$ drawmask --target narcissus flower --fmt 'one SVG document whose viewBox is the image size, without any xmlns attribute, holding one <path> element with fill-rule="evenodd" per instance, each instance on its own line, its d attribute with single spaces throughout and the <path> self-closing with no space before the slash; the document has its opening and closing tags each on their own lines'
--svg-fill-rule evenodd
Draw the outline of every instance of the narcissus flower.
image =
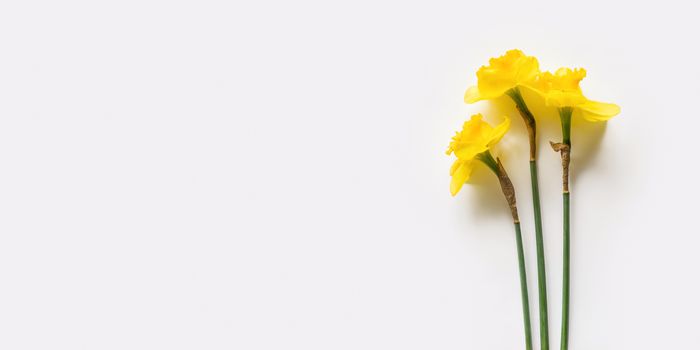
<svg viewBox="0 0 700 350">
<path fill-rule="evenodd" d="M 531 56 L 527 56 L 520 50 L 515 49 L 506 52 L 506 54 L 497 58 L 490 58 L 488 66 L 482 66 L 477 72 L 478 81 L 476 86 L 472 86 L 466 91 L 464 99 L 466 103 L 473 103 L 481 100 L 497 98 L 505 94 L 507 91 L 522 85 L 526 85 L 535 79 L 536 76 L 540 73 L 539 64 L 536 58 Z"/>
<path fill-rule="evenodd" d="M 463 124 L 463 129 L 454 136 L 446 152 L 447 155 L 455 154 L 457 158 L 451 167 L 450 174 L 452 177 L 450 188 L 451 195 L 455 196 L 470 177 L 474 164 L 475 159 L 484 161 L 484 157 L 492 158 L 489 151 L 493 146 L 501 140 L 510 127 L 510 119 L 506 116 L 503 122 L 494 128 L 483 120 L 482 114 L 474 114 L 471 119 Z"/>
<path fill-rule="evenodd" d="M 535 80 L 526 85 L 542 95 L 546 105 L 562 108 L 568 107 L 580 110 L 584 119 L 595 122 L 607 120 L 620 113 L 620 107 L 614 104 L 599 102 L 590 100 L 583 95 L 579 85 L 580 81 L 587 75 L 585 69 L 579 68 L 574 69 L 566 68 L 559 68 L 555 73 L 545 72 L 538 75 Z"/>
</svg>

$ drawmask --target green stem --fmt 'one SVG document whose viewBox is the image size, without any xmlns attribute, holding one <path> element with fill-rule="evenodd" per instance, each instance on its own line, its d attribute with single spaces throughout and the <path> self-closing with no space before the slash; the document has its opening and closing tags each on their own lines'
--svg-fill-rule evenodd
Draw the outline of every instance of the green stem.
<svg viewBox="0 0 700 350">
<path fill-rule="evenodd" d="M 509 96 L 514 102 L 522 118 L 525 123 L 527 130 L 530 149 L 530 160 L 535 160 L 537 155 L 536 132 L 536 122 L 534 116 L 529 109 L 526 104 L 518 87 L 516 87 L 507 91 L 505 94 Z"/>
<path fill-rule="evenodd" d="M 540 326 L 541 350 L 549 350 L 548 321 L 547 291 L 546 282 L 546 275 L 544 249 L 544 243 L 542 230 L 541 209 L 540 204 L 538 184 L 537 165 L 535 160 L 531 160 L 530 164 L 531 182 L 535 222 L 535 230 L 537 254 L 538 276 L 539 306 Z"/>
<path fill-rule="evenodd" d="M 476 159 L 479 160 L 490 168 L 494 174 L 499 175 L 499 171 L 498 167 L 497 162 L 493 157 L 491 153 L 487 149 L 487 151 L 477 154 Z"/>
<path fill-rule="evenodd" d="M 523 311 L 524 327 L 525 334 L 526 350 L 532 350 L 532 341 L 530 317 L 529 300 L 525 265 L 524 252 L 521 231 L 520 222 L 515 222 L 515 230 L 519 268 L 521 291 L 522 307 Z"/>
<path fill-rule="evenodd" d="M 570 229 L 569 225 L 570 219 L 570 193 L 563 193 L 563 284 L 562 291 L 563 291 L 562 302 L 561 350 L 568 350 L 569 319 L 570 282 Z"/>
<path fill-rule="evenodd" d="M 538 184 L 536 156 L 537 155 L 536 132 L 536 122 L 533 115 L 527 106 L 518 87 L 516 87 L 505 92 L 514 102 L 525 124 L 527 129 L 530 148 L 530 164 L 531 182 L 535 224 L 535 233 L 537 249 L 538 280 L 540 332 L 541 350 L 549 350 L 548 317 L 546 278 L 543 234 Z"/>
<path fill-rule="evenodd" d="M 569 167 L 566 163 L 563 167 L 563 176 L 565 180 L 563 191 L 563 272 L 562 295 L 562 312 L 561 339 L 560 350 L 568 350 L 569 320 L 570 294 L 570 196 L 568 180 L 569 174 Z M 571 124 L 572 108 L 568 107 L 560 108 L 560 116 L 562 128 L 562 143 L 567 146 L 568 157 L 570 157 L 571 147 L 571 140 L 570 136 Z"/>
<path fill-rule="evenodd" d="M 562 133 L 563 143 L 567 145 L 571 146 L 570 136 L 571 124 L 571 119 L 573 111 L 572 107 L 564 107 L 560 109 L 560 117 L 562 129 Z"/>
</svg>

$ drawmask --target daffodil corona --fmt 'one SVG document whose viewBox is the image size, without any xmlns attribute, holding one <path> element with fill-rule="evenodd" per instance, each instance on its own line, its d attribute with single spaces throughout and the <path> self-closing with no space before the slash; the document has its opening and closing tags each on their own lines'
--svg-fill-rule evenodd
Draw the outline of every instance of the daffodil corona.
<svg viewBox="0 0 700 350">
<path fill-rule="evenodd" d="M 586 70 L 582 68 L 573 69 L 567 68 L 559 68 L 555 73 L 545 72 L 540 74 L 530 83 L 527 86 L 539 93 L 544 99 L 546 105 L 561 108 L 567 107 L 580 110 L 582 118 L 592 122 L 605 121 L 619 114 L 620 110 L 619 106 L 610 103 L 606 103 L 590 100 L 584 96 L 580 88 L 579 83 L 586 75 Z"/>
<path fill-rule="evenodd" d="M 476 114 L 468 121 L 463 124 L 462 130 L 453 137 L 446 153 L 450 155 L 454 154 L 457 158 L 450 169 L 450 174 L 452 178 L 450 186 L 450 192 L 454 196 L 459 192 L 463 185 L 469 178 L 474 165 L 478 160 L 490 168 L 498 179 L 512 215 L 514 221 L 519 268 L 526 348 L 528 350 L 532 350 L 531 329 L 528 291 L 521 231 L 516 202 L 514 187 L 499 158 L 494 159 L 490 151 L 503 137 L 510 127 L 510 120 L 507 116 L 499 125 L 493 127 L 484 121 L 481 114 Z"/>
<path fill-rule="evenodd" d="M 562 129 L 562 142 L 557 143 L 551 142 L 553 149 L 561 154 L 562 164 L 563 210 L 563 273 L 562 306 L 561 350 L 568 350 L 570 289 L 570 202 L 569 169 L 571 146 L 571 132 L 572 114 L 578 110 L 583 119 L 592 122 L 606 121 L 619 113 L 621 109 L 615 104 L 599 102 L 590 100 L 584 96 L 579 85 L 581 80 L 586 76 L 586 71 L 581 68 L 574 69 L 566 68 L 560 68 L 553 74 L 548 72 L 540 73 L 529 86 L 543 97 L 546 105 L 557 107 L 559 111 Z"/>
<path fill-rule="evenodd" d="M 540 74 L 539 63 L 535 57 L 525 55 L 522 51 L 516 49 L 508 51 L 502 56 L 489 59 L 489 66 L 482 66 L 477 72 L 477 85 L 467 89 L 464 97 L 465 103 L 472 103 L 482 100 L 494 99 L 506 95 L 513 100 L 527 128 L 530 151 L 530 168 L 532 193 L 535 223 L 535 233 L 537 248 L 540 325 L 541 350 L 549 350 L 548 321 L 545 262 L 539 192 L 536 157 L 537 157 L 536 122 L 525 101 L 521 94 L 520 88 L 531 86 Z"/>
</svg>

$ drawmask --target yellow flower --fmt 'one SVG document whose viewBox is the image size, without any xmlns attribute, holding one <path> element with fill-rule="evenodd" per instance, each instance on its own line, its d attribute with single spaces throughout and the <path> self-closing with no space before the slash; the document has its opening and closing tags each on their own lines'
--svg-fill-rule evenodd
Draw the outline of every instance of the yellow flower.
<svg viewBox="0 0 700 350">
<path fill-rule="evenodd" d="M 578 109 L 582 112 L 582 116 L 589 121 L 605 121 L 620 113 L 620 107 L 614 104 L 599 102 L 590 100 L 583 95 L 579 85 L 580 81 L 587 75 L 585 69 L 579 68 L 575 69 L 565 68 L 559 68 L 555 73 L 545 72 L 541 74 L 531 83 L 527 85 L 544 97 L 546 105 L 562 108 L 567 107 Z"/>
<path fill-rule="evenodd" d="M 497 58 L 490 58 L 488 66 L 482 66 L 477 72 L 478 83 L 467 90 L 464 98 L 466 103 L 473 103 L 481 100 L 497 98 L 503 95 L 506 91 L 531 82 L 540 73 L 539 64 L 536 58 L 531 56 L 527 56 L 520 50 L 515 49 L 506 52 L 506 54 Z"/>
<path fill-rule="evenodd" d="M 465 182 L 469 179 L 474 163 L 482 153 L 489 151 L 493 146 L 501 140 L 510 127 L 510 119 L 506 116 L 503 122 L 494 128 L 482 120 L 483 118 L 481 114 L 474 114 L 471 119 L 463 124 L 463 129 L 454 136 L 446 152 L 447 155 L 455 154 L 457 158 L 451 168 L 450 173 L 452 177 L 450 188 L 451 193 L 454 197 L 459 191 Z"/>
</svg>

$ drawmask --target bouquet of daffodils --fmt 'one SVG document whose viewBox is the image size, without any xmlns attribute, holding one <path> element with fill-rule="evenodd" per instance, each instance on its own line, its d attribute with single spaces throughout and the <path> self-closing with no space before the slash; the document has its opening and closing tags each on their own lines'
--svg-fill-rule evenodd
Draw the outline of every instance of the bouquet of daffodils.
<svg viewBox="0 0 700 350">
<path fill-rule="evenodd" d="M 527 56 L 519 50 L 510 50 L 500 57 L 489 59 L 489 66 L 482 66 L 477 72 L 477 85 L 471 87 L 465 92 L 464 101 L 468 103 L 498 98 L 506 94 L 514 103 L 517 111 L 524 121 L 528 133 L 529 147 L 529 165 L 534 216 L 538 277 L 539 325 L 541 350 L 549 350 L 549 344 L 545 262 L 537 167 L 537 119 L 530 110 L 521 93 L 521 89 L 530 89 L 539 95 L 544 104 L 558 109 L 561 122 L 562 138 L 560 142 L 550 142 L 552 149 L 560 154 L 562 166 L 563 232 L 563 278 L 562 297 L 561 350 L 568 350 L 570 287 L 570 199 L 569 176 L 570 155 L 572 151 L 571 132 L 572 122 L 577 123 L 579 119 L 591 122 L 605 122 L 621 111 L 617 105 L 590 100 L 584 96 L 579 86 L 580 81 L 587 75 L 583 68 L 560 68 L 553 73 L 540 71 L 538 61 L 535 57 Z M 518 257 L 526 349 L 532 349 L 529 301 L 521 231 L 514 186 L 499 158 L 494 158 L 491 151 L 510 129 L 510 118 L 506 116 L 500 124 L 494 127 L 485 122 L 481 114 L 475 114 L 464 124 L 461 131 L 454 136 L 446 153 L 457 157 L 450 170 L 451 179 L 450 190 L 454 197 L 469 179 L 473 167 L 480 162 L 487 166 L 496 176 L 511 212 L 514 224 Z"/>
</svg>

